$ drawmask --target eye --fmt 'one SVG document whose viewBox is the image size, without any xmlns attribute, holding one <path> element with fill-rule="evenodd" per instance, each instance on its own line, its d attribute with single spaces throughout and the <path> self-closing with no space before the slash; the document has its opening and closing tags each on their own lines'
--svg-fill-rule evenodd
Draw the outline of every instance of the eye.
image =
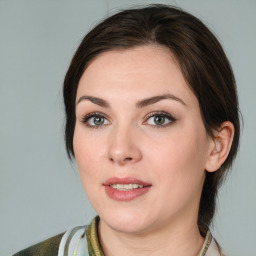
<svg viewBox="0 0 256 256">
<path fill-rule="evenodd" d="M 110 124 L 110 123 L 104 115 L 100 113 L 91 113 L 82 118 L 81 122 L 85 124 L 87 127 L 94 128 L 98 128 L 104 125 Z"/>
<path fill-rule="evenodd" d="M 168 113 L 164 112 L 153 112 L 155 113 L 150 113 L 147 117 L 147 124 L 158 127 L 165 127 L 172 123 L 176 121 L 176 119 L 172 117 L 173 116 Z"/>
</svg>

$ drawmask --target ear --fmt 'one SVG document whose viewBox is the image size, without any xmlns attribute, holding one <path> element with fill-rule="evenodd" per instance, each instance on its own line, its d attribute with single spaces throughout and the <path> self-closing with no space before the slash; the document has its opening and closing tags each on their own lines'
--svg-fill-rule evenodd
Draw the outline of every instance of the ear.
<svg viewBox="0 0 256 256">
<path fill-rule="evenodd" d="M 234 125 L 229 121 L 225 121 L 227 122 L 223 122 L 219 128 L 213 131 L 213 136 L 211 139 L 209 150 L 209 153 L 205 168 L 207 172 L 213 172 L 218 170 L 225 161 L 228 156 L 232 143 L 234 135 L 234 130 L 235 132 Z"/>
</svg>

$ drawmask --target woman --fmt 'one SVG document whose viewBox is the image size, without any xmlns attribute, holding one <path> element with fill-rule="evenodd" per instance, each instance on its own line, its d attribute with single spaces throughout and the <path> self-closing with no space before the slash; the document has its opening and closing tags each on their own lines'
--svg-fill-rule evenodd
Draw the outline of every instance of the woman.
<svg viewBox="0 0 256 256">
<path fill-rule="evenodd" d="M 67 152 L 70 158 L 75 158 L 85 190 L 91 203 L 98 215 L 89 226 L 75 228 L 21 252 L 15 255 L 207 255 L 222 255 L 221 248 L 211 235 L 209 228 L 214 215 L 216 198 L 219 187 L 236 154 L 239 140 L 239 114 L 235 80 L 230 65 L 220 44 L 204 24 L 193 16 L 179 9 L 162 5 L 154 5 L 144 8 L 123 11 L 103 21 L 85 36 L 73 58 L 65 78 L 63 91 L 66 115 L 66 126 L 65 135 Z"/>
</svg>

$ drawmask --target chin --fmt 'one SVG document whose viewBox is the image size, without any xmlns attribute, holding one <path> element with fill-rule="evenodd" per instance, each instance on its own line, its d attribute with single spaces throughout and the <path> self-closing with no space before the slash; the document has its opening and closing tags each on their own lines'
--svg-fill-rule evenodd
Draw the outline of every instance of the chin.
<svg viewBox="0 0 256 256">
<path fill-rule="evenodd" d="M 150 225 L 151 227 L 151 218 L 148 217 L 150 216 L 145 216 L 145 213 L 142 212 L 138 210 L 128 209 L 120 209 L 122 210 L 108 211 L 105 210 L 103 214 L 99 214 L 100 217 L 105 224 L 110 228 L 118 232 L 127 233 L 140 233 L 146 230 Z"/>
</svg>

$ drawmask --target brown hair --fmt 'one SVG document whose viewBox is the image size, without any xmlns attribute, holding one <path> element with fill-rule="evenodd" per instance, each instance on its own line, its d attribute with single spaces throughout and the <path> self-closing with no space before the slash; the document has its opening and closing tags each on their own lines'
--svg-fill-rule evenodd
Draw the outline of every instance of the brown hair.
<svg viewBox="0 0 256 256">
<path fill-rule="evenodd" d="M 177 60 L 184 77 L 190 87 L 198 99 L 203 120 L 207 133 L 212 136 L 213 130 L 218 128 L 225 121 L 231 121 L 235 128 L 234 138 L 230 152 L 226 160 L 219 170 L 213 173 L 207 172 L 205 182 L 203 187 L 199 210 L 198 223 L 201 232 L 205 233 L 205 227 L 210 225 L 215 212 L 216 198 L 219 187 L 227 170 L 231 165 L 237 152 L 240 132 L 238 101 L 234 76 L 229 62 L 220 44 L 216 38 L 206 26 L 198 19 L 192 15 L 175 7 L 157 4 L 137 9 L 124 10 L 106 19 L 89 32 L 83 39 L 72 60 L 64 81 L 64 86 L 63 91 L 66 115 L 66 125 L 65 132 L 66 148 L 70 159 L 74 156 L 73 145 L 73 137 L 76 117 L 75 114 L 75 102 L 77 89 L 79 81 L 83 73 L 92 60 L 100 54 L 104 52 L 116 49 L 126 49 L 138 46 L 153 44 L 164 46 L 168 48 Z"/>
</svg>

